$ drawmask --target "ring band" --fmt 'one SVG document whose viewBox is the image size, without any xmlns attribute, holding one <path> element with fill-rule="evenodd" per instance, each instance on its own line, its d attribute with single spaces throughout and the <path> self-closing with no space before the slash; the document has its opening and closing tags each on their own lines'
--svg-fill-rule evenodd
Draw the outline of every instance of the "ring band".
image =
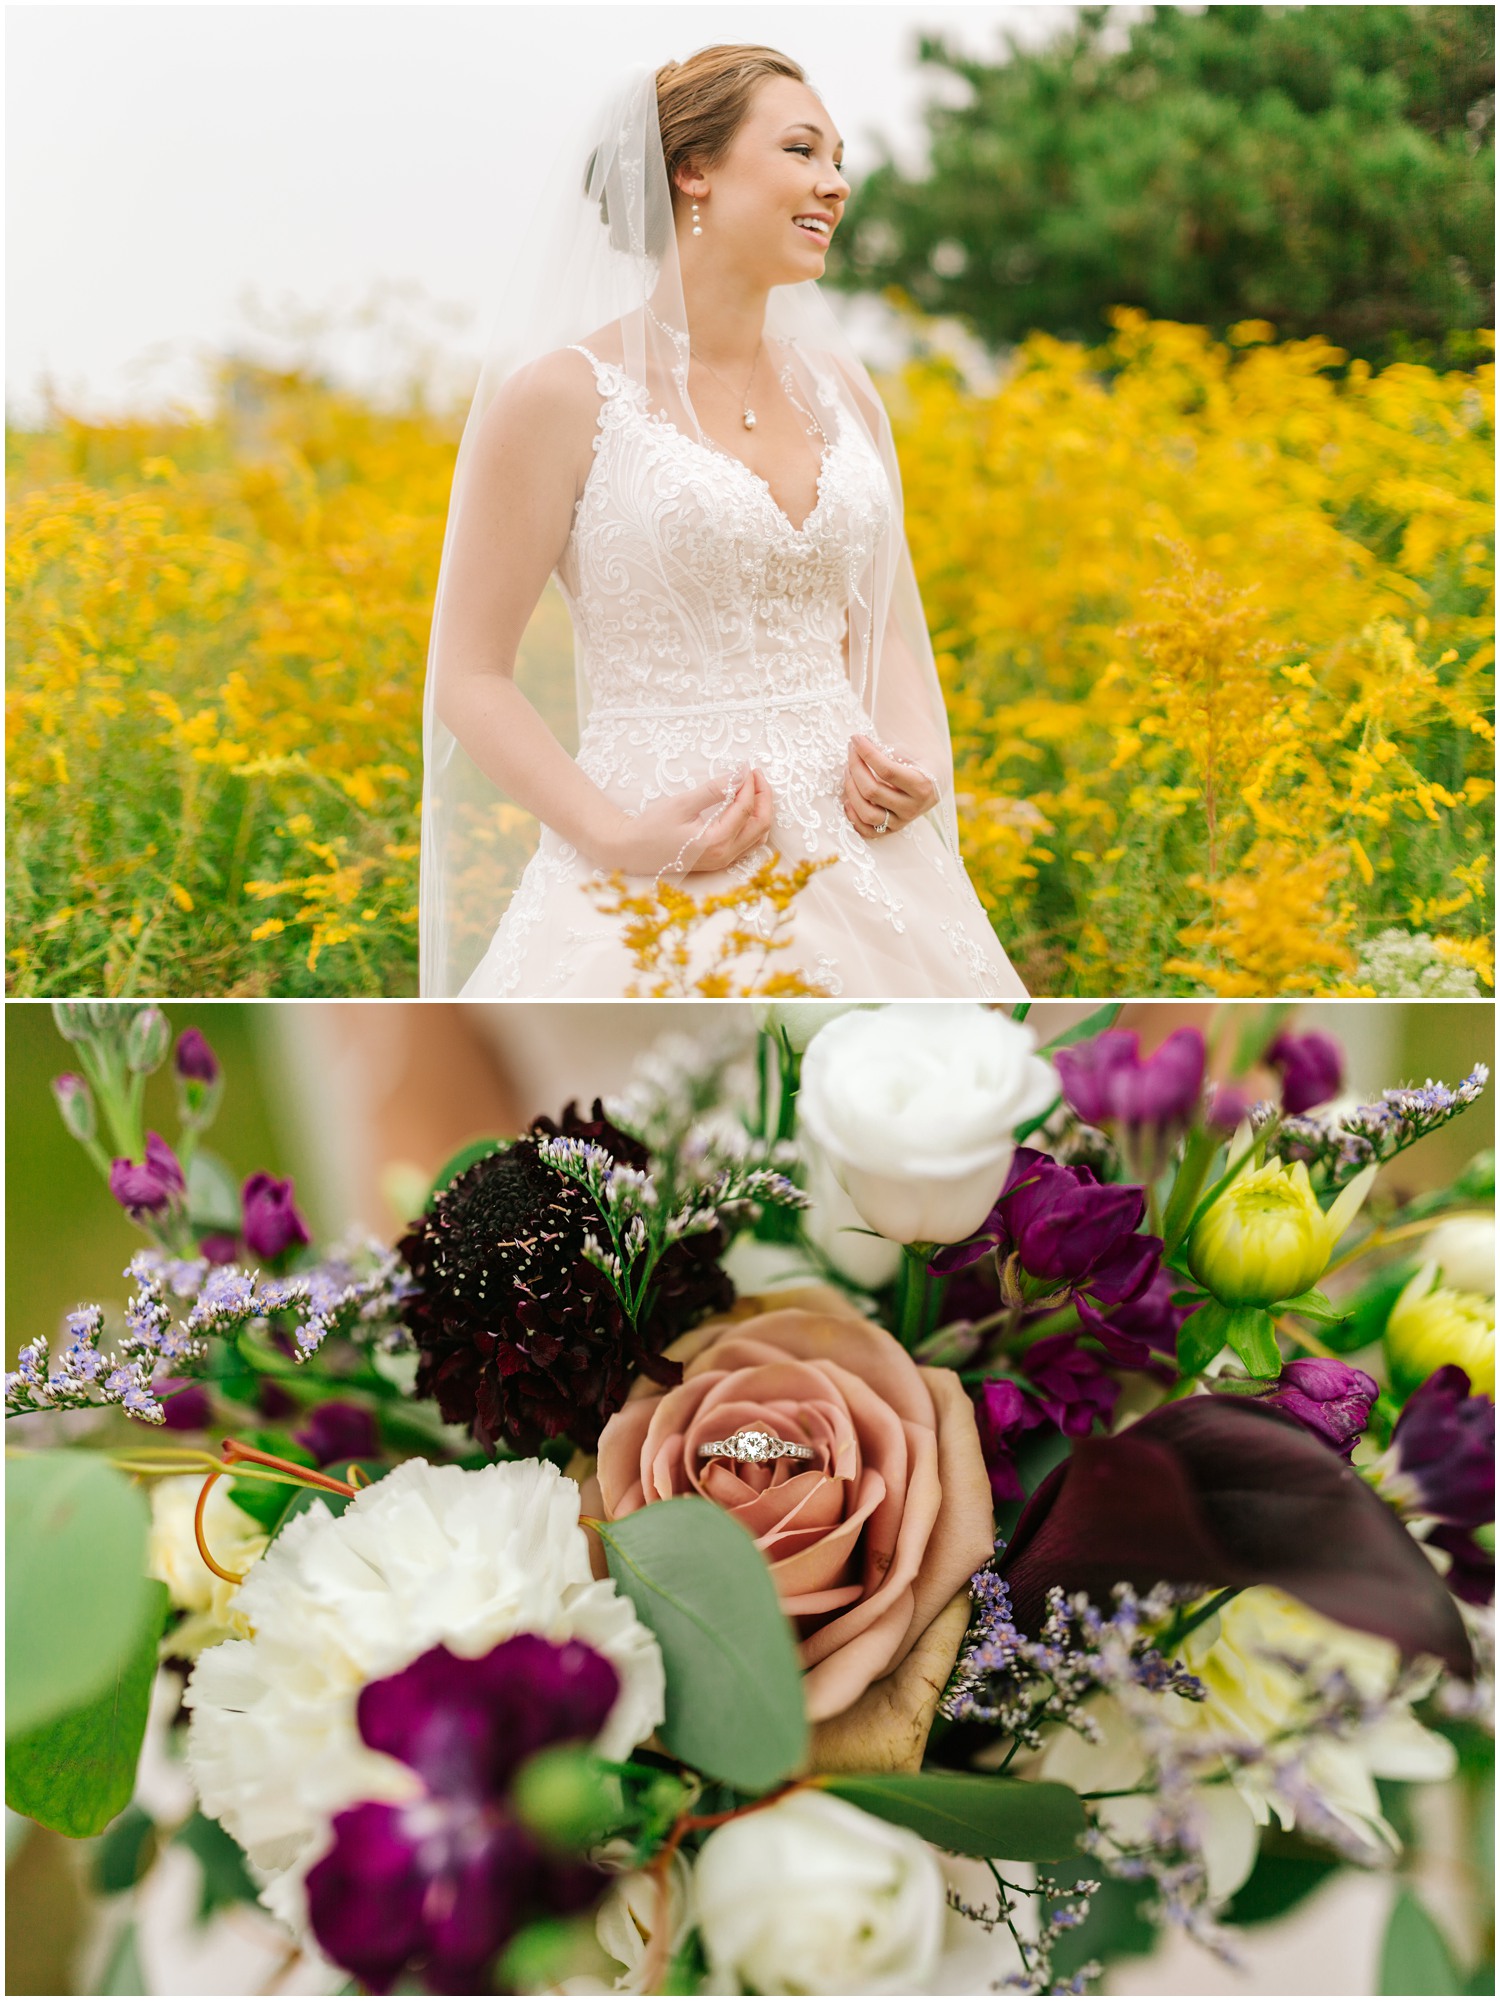
<svg viewBox="0 0 1500 2001">
<path fill-rule="evenodd" d="M 890 824 L 890 809 L 886 809 L 882 824 L 875 831 L 876 835 L 883 835 L 889 830 Z"/>
<path fill-rule="evenodd" d="M 725 1439 L 702 1444 L 697 1449 L 698 1458 L 724 1457 L 737 1461 L 764 1463 L 778 1458 L 811 1459 L 816 1457 L 814 1449 L 806 1445 L 786 1441 L 761 1428 L 745 1427 Z"/>
</svg>

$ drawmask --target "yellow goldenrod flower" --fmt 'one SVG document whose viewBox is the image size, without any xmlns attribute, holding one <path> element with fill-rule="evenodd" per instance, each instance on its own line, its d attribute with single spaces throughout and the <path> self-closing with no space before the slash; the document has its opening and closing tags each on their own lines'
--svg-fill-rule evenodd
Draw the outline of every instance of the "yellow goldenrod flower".
<svg viewBox="0 0 1500 2001">
<path fill-rule="evenodd" d="M 1194 1229 L 1189 1244 L 1189 1265 L 1195 1277 L 1224 1305 L 1264 1307 L 1301 1294 L 1314 1287 L 1329 1263 L 1334 1248 L 1360 1207 L 1375 1179 L 1376 1167 L 1367 1167 L 1344 1188 L 1326 1213 L 1320 1209 L 1304 1163 L 1272 1160 L 1261 1168 L 1242 1174 L 1218 1197 Z"/>
<path fill-rule="evenodd" d="M 1385 1348 L 1393 1374 L 1403 1387 L 1414 1387 L 1444 1364 L 1455 1364 L 1467 1373 L 1472 1393 L 1495 1397 L 1496 1303 L 1479 1294 L 1450 1289 L 1437 1284 L 1438 1267 L 1435 1261 L 1425 1262 L 1400 1294 L 1386 1323 Z"/>
</svg>

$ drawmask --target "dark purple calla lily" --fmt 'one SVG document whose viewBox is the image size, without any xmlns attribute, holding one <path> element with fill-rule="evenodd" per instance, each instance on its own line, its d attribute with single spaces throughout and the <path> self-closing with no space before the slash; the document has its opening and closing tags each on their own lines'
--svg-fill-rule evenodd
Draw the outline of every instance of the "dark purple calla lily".
<svg viewBox="0 0 1500 2001">
<path fill-rule="evenodd" d="M 275 1260 L 291 1247 L 307 1244 L 310 1240 L 306 1226 L 295 1207 L 292 1181 L 259 1172 L 248 1177 L 242 1190 L 244 1239 L 250 1254 L 258 1259 Z"/>
<path fill-rule="evenodd" d="M 1283 1364 L 1275 1390 L 1261 1397 L 1262 1404 L 1283 1411 L 1349 1458 L 1369 1419 L 1370 1410 L 1379 1393 L 1379 1384 L 1366 1372 L 1333 1358 L 1306 1357 Z"/>
<path fill-rule="evenodd" d="M 1112 1305 L 1143 1293 L 1159 1268 L 1163 1243 L 1158 1238 L 1137 1234 L 1145 1209 L 1145 1191 L 1138 1187 L 1100 1183 L 1089 1168 L 1063 1166 L 1044 1153 L 1024 1146 L 1016 1148 L 1002 1193 L 981 1229 L 965 1242 L 943 1248 L 933 1258 L 929 1269 L 944 1274 L 962 1269 L 994 1251 L 1016 1285 L 1025 1277 L 1037 1282 L 1032 1296 L 1074 1288 Z"/>
<path fill-rule="evenodd" d="M 388 1992 L 400 1976 L 418 1971 L 429 1992 L 459 1994 L 493 1991 L 492 1962 L 512 1936 L 535 1919 L 572 1915 L 594 1902 L 607 1881 L 600 1870 L 542 1844 L 510 1811 L 507 1795 L 516 1772 L 536 1752 L 556 1743 L 592 1739 L 601 1730 L 618 1693 L 618 1676 L 608 1659 L 579 1641 L 557 1644 L 528 1633 L 510 1638 L 479 1659 L 462 1659 L 440 1644 L 398 1673 L 364 1687 L 355 1711 L 364 1743 L 405 1763 L 425 1781 L 426 1797 L 399 1805 L 367 1801 L 334 1817 L 332 1849 L 308 1872 L 307 1893 L 312 1927 L 324 1952 L 375 1992 Z"/>
<path fill-rule="evenodd" d="M 312 1455 L 318 1466 L 323 1467 L 342 1461 L 372 1458 L 378 1453 L 379 1441 L 373 1415 L 363 1407 L 346 1401 L 334 1400 L 317 1406 L 292 1436 Z"/>
<path fill-rule="evenodd" d="M 1450 1363 L 1429 1376 L 1409 1398 L 1395 1426 L 1390 1443 L 1400 1475 L 1413 1484 L 1417 1510 L 1459 1528 L 1471 1529 L 1494 1520 L 1495 1478 L 1495 1404 L 1487 1397 L 1470 1394 L 1470 1379 L 1464 1370 Z"/>
<path fill-rule="evenodd" d="M 1282 1075 L 1282 1109 L 1289 1114 L 1300 1115 L 1335 1097 L 1343 1086 L 1343 1053 L 1339 1044 L 1316 1030 L 1301 1034 L 1281 1033 L 1266 1050 L 1266 1063 Z"/>
<path fill-rule="evenodd" d="M 1207 1394 L 1169 1403 L 1113 1437 L 1082 1439 L 1036 1490 L 1021 1515 L 1003 1564 L 1019 1628 L 1034 1635 L 1041 1628 L 1049 1586 L 1087 1592 L 1101 1604 L 1120 1580 L 1144 1591 L 1160 1581 L 1214 1587 L 1276 1586 L 1332 1619 L 1392 1640 L 1405 1656 L 1431 1655 L 1465 1678 L 1474 1673 L 1470 1643 L 1451 1594 L 1397 1516 L 1343 1460 L 1291 1419 L 1251 1401 Z"/>
<path fill-rule="evenodd" d="M 1199 1030 L 1185 1027 L 1172 1032 L 1149 1058 L 1140 1058 L 1138 1037 L 1133 1031 L 1110 1030 L 1089 1041 L 1055 1051 L 1052 1056 L 1069 1104 L 1089 1125 L 1174 1128 L 1190 1123 L 1201 1095 L 1205 1063 L 1205 1046 Z"/>
<path fill-rule="evenodd" d="M 185 1194 L 186 1183 L 180 1164 L 171 1147 L 154 1131 L 146 1135 L 144 1162 L 138 1164 L 124 1157 L 113 1159 L 109 1177 L 111 1195 L 129 1212 L 160 1213 Z"/>
</svg>

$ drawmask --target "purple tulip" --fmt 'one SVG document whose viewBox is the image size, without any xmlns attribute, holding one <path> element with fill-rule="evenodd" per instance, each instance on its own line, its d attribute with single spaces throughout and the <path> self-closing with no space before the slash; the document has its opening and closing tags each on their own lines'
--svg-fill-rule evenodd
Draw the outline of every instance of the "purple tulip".
<svg viewBox="0 0 1500 2001">
<path fill-rule="evenodd" d="M 1172 1292 L 1184 1290 L 1188 1282 L 1172 1271 L 1158 1269 L 1146 1287 L 1136 1297 L 1104 1309 L 1078 1294 L 1073 1302 L 1083 1328 L 1099 1340 L 1116 1364 L 1133 1370 L 1152 1367 L 1157 1356 L 1175 1361 L 1179 1329 L 1194 1308 L 1172 1304 Z"/>
<path fill-rule="evenodd" d="M 554 1743 L 588 1741 L 601 1730 L 619 1691 L 619 1679 L 610 1661 L 587 1645 L 521 1634 L 470 1661 L 439 1645 L 396 1674 L 366 1685 L 358 1699 L 356 1717 L 365 1745 L 403 1762 L 425 1781 L 426 1797 L 400 1805 L 366 1802 L 334 1816 L 332 1848 L 307 1874 L 311 1926 L 324 1952 L 372 1990 L 387 1993 L 401 1975 L 418 1971 L 430 1992 L 461 1994 L 491 1991 L 492 1961 L 518 1930 L 536 1920 L 573 1915 L 595 1902 L 607 1879 L 588 1863 L 545 1847 L 514 1815 L 508 1798 L 513 1777 L 529 1757 Z"/>
<path fill-rule="evenodd" d="M 362 1406 L 343 1401 L 329 1401 L 312 1410 L 303 1426 L 292 1435 L 313 1457 L 320 1468 L 341 1461 L 372 1458 L 378 1453 L 378 1436 L 372 1415 Z"/>
<path fill-rule="evenodd" d="M 1282 1075 L 1282 1107 L 1287 1114 L 1300 1115 L 1335 1097 L 1343 1085 L 1343 1055 L 1340 1045 L 1316 1030 L 1301 1034 L 1281 1033 L 1266 1050 L 1266 1063 Z"/>
<path fill-rule="evenodd" d="M 1089 1125 L 1170 1128 L 1190 1124 L 1201 1095 L 1205 1064 L 1204 1040 L 1198 1029 L 1183 1027 L 1171 1033 L 1148 1059 L 1140 1058 L 1138 1037 L 1133 1031 L 1109 1030 L 1092 1040 L 1052 1052 L 1068 1103 Z"/>
<path fill-rule="evenodd" d="M 212 1403 L 207 1389 L 194 1378 L 156 1378 L 152 1386 L 162 1403 L 164 1425 L 170 1430 L 200 1430 L 207 1427 L 212 1417 Z"/>
<path fill-rule="evenodd" d="M 1017 1383 L 1007 1378 L 985 1381 L 976 1404 L 976 1417 L 980 1440 L 994 1501 L 997 1505 L 1026 1498 L 1015 1462 L 1014 1449 L 1021 1435 L 1044 1421 L 1041 1410 Z"/>
<path fill-rule="evenodd" d="M 221 1075 L 220 1066 L 207 1040 L 198 1028 L 187 1028 L 179 1038 L 176 1046 L 174 1062 L 176 1073 L 180 1078 L 210 1085 L 216 1083 Z"/>
<path fill-rule="evenodd" d="M 276 1259 L 293 1246 L 308 1244 L 308 1231 L 293 1202 L 293 1182 L 259 1171 L 248 1178 L 243 1187 L 243 1236 L 252 1257 L 268 1261 Z"/>
<path fill-rule="evenodd" d="M 1003 1567 L 1019 1628 L 1032 1636 L 1040 1632 L 1050 1586 L 1086 1593 L 1105 1604 L 1116 1581 L 1145 1591 L 1160 1581 L 1209 1588 L 1271 1584 L 1339 1622 L 1390 1639 L 1407 1658 L 1429 1654 L 1466 1679 L 1474 1673 L 1471 1645 L 1450 1592 L 1396 1514 L 1343 1459 L 1285 1415 L 1242 1397 L 1199 1395 L 1169 1403 L 1113 1436 L 1079 1439 L 1067 1460 L 1049 1474 L 1026 1504 L 1007 1549 Z"/>
<path fill-rule="evenodd" d="M 1369 1419 L 1370 1410 L 1380 1391 L 1377 1382 L 1362 1370 L 1334 1359 L 1308 1357 L 1283 1364 L 1275 1390 L 1258 1399 L 1266 1405 L 1283 1411 L 1332 1445 L 1345 1459 L 1349 1458 Z"/>
<path fill-rule="evenodd" d="M 1145 1192 L 1139 1187 L 1101 1184 L 1088 1167 L 1066 1167 L 1032 1148 L 1017 1147 L 1001 1196 L 980 1230 L 966 1242 L 939 1250 L 929 1268 L 941 1274 L 959 1270 L 994 1251 L 1013 1285 L 1030 1278 L 1035 1296 L 1071 1288 L 1112 1305 L 1137 1296 L 1147 1288 L 1160 1266 L 1162 1240 L 1137 1233 L 1145 1211 Z"/>
<path fill-rule="evenodd" d="M 173 1151 L 157 1133 L 147 1133 L 144 1162 L 139 1164 L 122 1157 L 113 1160 L 109 1177 L 111 1195 L 130 1213 L 160 1213 L 185 1194 L 186 1184 L 181 1167 Z"/>
<path fill-rule="evenodd" d="M 1469 1530 L 1494 1520 L 1495 1405 L 1490 1398 L 1471 1394 L 1467 1372 L 1450 1363 L 1427 1378 L 1406 1403 L 1392 1433 L 1391 1445 L 1400 1478 L 1414 1488 L 1413 1509 L 1461 1529 Z"/>
</svg>

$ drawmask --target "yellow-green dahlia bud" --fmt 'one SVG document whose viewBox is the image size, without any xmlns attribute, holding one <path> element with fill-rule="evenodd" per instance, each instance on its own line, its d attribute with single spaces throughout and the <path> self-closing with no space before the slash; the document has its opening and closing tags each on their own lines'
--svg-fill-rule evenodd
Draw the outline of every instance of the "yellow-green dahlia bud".
<svg viewBox="0 0 1500 2001">
<path fill-rule="evenodd" d="M 1398 1298 L 1387 1320 L 1385 1344 L 1393 1375 L 1402 1387 L 1414 1388 L 1440 1367 L 1452 1363 L 1466 1371 L 1472 1394 L 1495 1396 L 1496 1309 L 1494 1301 L 1479 1294 L 1449 1289 L 1435 1284 L 1439 1272 L 1435 1261 L 1423 1264 Z"/>
<path fill-rule="evenodd" d="M 1192 1232 L 1188 1249 L 1192 1274 L 1224 1305 L 1266 1307 L 1314 1287 L 1329 1263 L 1334 1248 L 1366 1196 L 1377 1172 L 1373 1166 L 1362 1171 L 1338 1196 L 1326 1214 L 1320 1209 L 1304 1164 L 1272 1160 L 1260 1169 L 1241 1174 L 1214 1202 Z"/>
</svg>

